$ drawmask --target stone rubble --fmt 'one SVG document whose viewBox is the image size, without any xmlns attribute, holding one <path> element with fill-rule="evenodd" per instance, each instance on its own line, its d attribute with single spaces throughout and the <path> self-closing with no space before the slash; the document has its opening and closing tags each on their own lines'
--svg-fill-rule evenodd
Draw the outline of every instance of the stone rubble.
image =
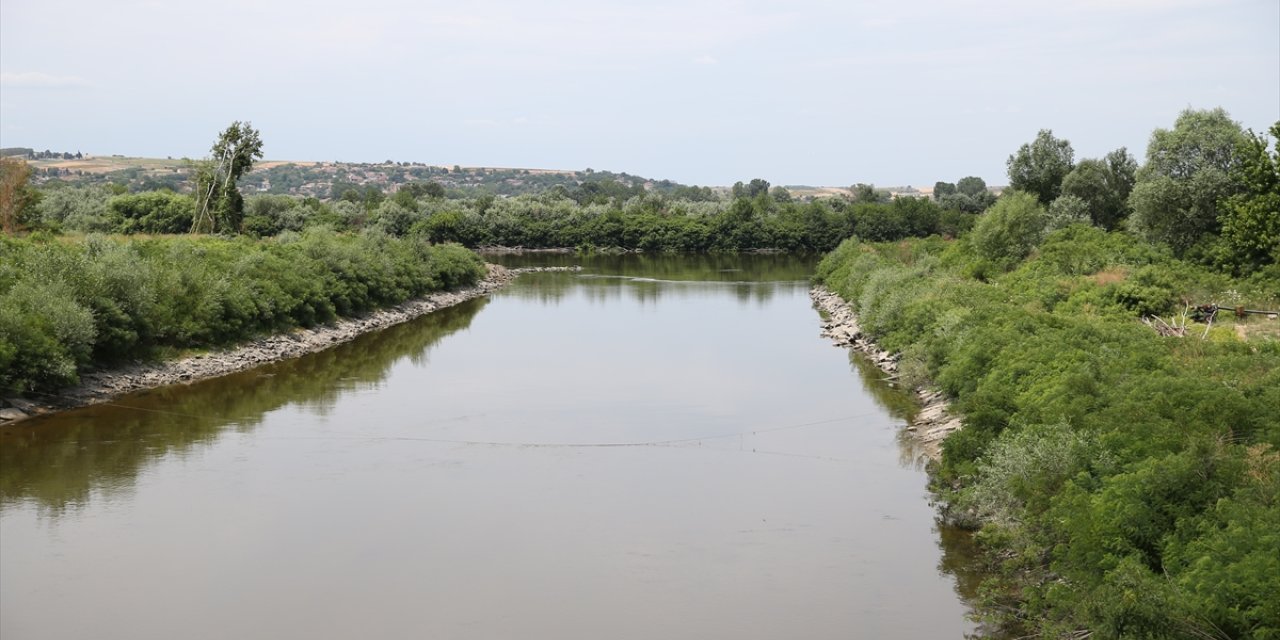
<svg viewBox="0 0 1280 640">
<path fill-rule="evenodd" d="M 487 276 L 473 287 L 450 292 L 439 292 L 358 317 L 340 319 L 326 325 L 268 336 L 225 350 L 209 352 L 169 362 L 130 365 L 106 370 L 82 373 L 80 385 L 35 400 L 15 397 L 0 399 L 0 424 L 9 423 L 35 415 L 103 402 L 130 392 L 217 377 L 276 361 L 293 358 L 326 349 L 362 335 L 411 320 L 436 310 L 491 293 L 507 285 L 523 272 L 580 271 L 581 267 L 544 267 L 510 268 L 489 264 Z"/>
<path fill-rule="evenodd" d="M 893 377 L 898 373 L 898 356 L 882 349 L 862 333 L 853 309 L 843 298 L 821 286 L 816 286 L 809 292 L 815 306 L 825 314 L 821 335 L 832 340 L 835 345 L 856 350 L 864 354 L 883 371 Z M 941 443 L 949 434 L 963 427 L 962 418 L 950 414 L 948 401 L 943 392 L 933 388 L 921 388 L 914 390 L 922 406 L 906 428 L 922 445 L 923 452 L 930 458 L 936 460 L 941 456 Z"/>
</svg>

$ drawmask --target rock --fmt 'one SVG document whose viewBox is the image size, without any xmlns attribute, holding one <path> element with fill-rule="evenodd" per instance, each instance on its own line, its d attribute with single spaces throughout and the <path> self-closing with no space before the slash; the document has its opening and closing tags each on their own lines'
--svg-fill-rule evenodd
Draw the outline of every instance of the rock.
<svg viewBox="0 0 1280 640">
<path fill-rule="evenodd" d="M 23 419 L 29 416 L 26 413 L 19 409 L 10 407 L 12 408 L 8 408 L 0 409 L 0 421 L 14 421 Z"/>
<path fill-rule="evenodd" d="M 14 407 L 28 414 L 34 414 L 37 410 L 37 405 L 31 401 L 21 398 L 5 398 L 4 401 L 9 407 Z"/>
<path fill-rule="evenodd" d="M 846 346 L 864 353 L 872 363 L 885 372 L 895 374 L 899 368 L 900 356 L 882 349 L 860 331 L 856 316 L 849 305 L 837 295 L 820 287 L 811 290 L 810 296 L 815 306 L 824 314 L 821 335 L 831 340 L 836 346 Z M 945 394 L 935 389 L 916 389 L 922 408 L 910 425 L 903 428 L 921 443 L 925 455 L 936 460 L 941 456 L 940 442 L 949 434 L 963 426 L 962 420 L 948 413 L 948 404 Z"/>
</svg>

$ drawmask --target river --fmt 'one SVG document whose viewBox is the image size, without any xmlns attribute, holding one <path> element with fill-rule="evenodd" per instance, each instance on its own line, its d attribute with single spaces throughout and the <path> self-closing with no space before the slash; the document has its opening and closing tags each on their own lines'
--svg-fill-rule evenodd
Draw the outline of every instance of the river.
<svg viewBox="0 0 1280 640">
<path fill-rule="evenodd" d="M 6 638 L 535 638 L 959 638 L 968 633 L 964 537 L 937 527 L 914 444 L 901 432 L 912 398 L 880 381 L 878 372 L 818 336 L 820 319 L 807 298 L 812 258 L 778 256 L 634 256 L 581 258 L 566 256 L 505 257 L 507 263 L 582 263 L 582 273 L 530 273 L 487 299 L 474 300 L 318 354 L 200 383 L 154 390 L 0 429 L 0 636 Z"/>
</svg>

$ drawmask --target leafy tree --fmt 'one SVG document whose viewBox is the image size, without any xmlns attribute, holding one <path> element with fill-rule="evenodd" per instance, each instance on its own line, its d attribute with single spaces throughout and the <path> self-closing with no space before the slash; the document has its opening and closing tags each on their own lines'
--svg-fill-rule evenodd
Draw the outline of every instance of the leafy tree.
<svg viewBox="0 0 1280 640">
<path fill-rule="evenodd" d="M 404 207 L 392 200 L 388 200 L 381 203 L 374 212 L 371 221 L 373 225 L 390 235 L 401 236 L 406 235 L 411 227 L 419 218 L 413 210 Z"/>
<path fill-rule="evenodd" d="M 398 192 L 405 192 L 414 198 L 428 197 L 435 198 L 443 198 L 445 195 L 445 190 L 443 186 L 437 182 L 433 181 L 425 182 L 411 182 L 402 186 Z"/>
<path fill-rule="evenodd" d="M 770 186 L 769 182 L 759 178 L 755 178 L 745 185 L 740 181 L 734 184 L 731 190 L 732 197 L 735 199 L 742 198 L 754 198 L 769 192 Z"/>
<path fill-rule="evenodd" d="M 1049 206 L 1046 230 L 1051 231 L 1066 227 L 1075 224 L 1091 224 L 1089 204 L 1082 199 L 1072 194 L 1064 194 L 1055 199 Z"/>
<path fill-rule="evenodd" d="M 985 181 L 975 176 L 968 176 L 960 180 L 956 185 L 955 190 L 945 195 L 939 200 L 944 209 L 975 214 L 980 213 L 990 207 L 996 201 L 996 197 L 987 188 Z"/>
<path fill-rule="evenodd" d="M 988 192 L 986 183 L 982 178 L 975 176 L 968 176 L 959 180 L 956 184 L 956 191 L 960 193 L 971 197 L 976 198 Z"/>
<path fill-rule="evenodd" d="M 979 217 L 971 233 L 972 242 L 979 255 L 996 264 L 1009 267 L 1025 258 L 1039 243 L 1043 236 L 1047 220 L 1045 212 L 1034 194 L 1016 191 L 1006 193 L 988 210 Z"/>
<path fill-rule="evenodd" d="M 777 186 L 771 189 L 769 193 L 776 202 L 783 203 L 792 202 L 792 195 L 785 187 Z"/>
<path fill-rule="evenodd" d="M 1016 153 L 1010 156 L 1007 161 L 1008 173 L 1011 188 L 1035 194 L 1041 203 L 1047 205 L 1059 195 L 1062 181 L 1074 167 L 1074 153 L 1069 140 L 1055 138 L 1050 129 L 1041 129 L 1033 142 L 1022 145 Z"/>
<path fill-rule="evenodd" d="M 934 199 L 940 201 L 946 196 L 957 193 L 957 184 L 939 181 L 934 184 L 933 194 Z"/>
<path fill-rule="evenodd" d="M 1146 154 L 1147 162 L 1137 173 L 1137 182 L 1128 200 L 1133 210 L 1131 219 L 1133 228 L 1150 241 L 1168 244 L 1179 256 L 1220 228 L 1218 203 L 1240 191 L 1232 176 L 1237 168 L 1241 149 L 1247 145 L 1248 139 L 1241 127 L 1221 108 L 1210 110 L 1185 110 L 1179 116 L 1172 130 L 1156 129 L 1152 134 Z"/>
<path fill-rule="evenodd" d="M 1093 224 L 1108 229 L 1114 229 L 1129 213 L 1128 199 L 1136 180 L 1137 162 L 1123 147 L 1107 154 L 1103 159 L 1084 159 L 1062 180 L 1061 194 L 1074 196 L 1086 202 Z"/>
<path fill-rule="evenodd" d="M 254 162 L 262 157 L 262 143 L 258 132 L 247 122 L 234 121 L 220 136 L 211 149 L 212 158 L 198 164 L 196 183 L 197 212 L 191 231 L 215 232 L 220 231 L 238 232 L 244 215 L 244 203 L 236 182 L 253 167 Z"/>
<path fill-rule="evenodd" d="M 0 159 L 0 227 L 5 233 L 12 234 L 19 230 L 32 206 L 37 202 L 38 194 L 30 188 L 29 181 L 31 171 L 26 162 L 6 157 Z"/>
<path fill-rule="evenodd" d="M 884 203 L 889 201 L 889 196 L 888 192 L 877 190 L 872 184 L 857 183 L 850 188 L 854 202 L 871 204 L 876 203 Z"/>
<path fill-rule="evenodd" d="M 1249 272 L 1280 261 L 1280 121 L 1271 127 L 1270 132 L 1276 143 L 1276 149 L 1268 154 L 1266 137 L 1250 132 L 1240 151 L 1239 163 L 1233 170 L 1232 179 L 1243 188 L 1242 192 L 1230 197 L 1223 203 L 1220 219 L 1222 226 L 1222 247 L 1227 254 L 1222 261 L 1233 266 L 1238 272 Z"/>
</svg>

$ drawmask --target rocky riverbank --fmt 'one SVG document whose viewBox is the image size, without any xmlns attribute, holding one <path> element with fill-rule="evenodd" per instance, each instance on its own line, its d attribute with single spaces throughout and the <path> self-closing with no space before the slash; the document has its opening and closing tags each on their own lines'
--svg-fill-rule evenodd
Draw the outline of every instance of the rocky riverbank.
<svg viewBox="0 0 1280 640">
<path fill-rule="evenodd" d="M 898 356 L 882 349 L 862 333 L 852 308 L 843 298 L 819 285 L 811 289 L 810 296 L 814 303 L 827 317 L 822 326 L 822 335 L 831 339 L 835 345 L 853 349 L 864 354 L 883 371 L 894 377 L 898 372 Z M 941 453 L 941 442 L 951 433 L 962 427 L 962 419 L 950 413 L 948 400 L 940 390 L 926 387 L 914 389 L 922 405 L 907 427 L 921 443 L 924 453 L 931 459 L 938 459 Z"/>
<path fill-rule="evenodd" d="M 358 317 L 339 319 L 331 324 L 269 336 L 228 349 L 199 354 L 169 362 L 139 364 L 82 373 L 80 385 L 60 391 L 57 395 L 39 395 L 34 398 L 5 398 L 0 404 L 0 424 L 11 423 L 31 416 L 104 402 L 130 392 L 217 377 L 276 361 L 293 358 L 319 351 L 351 340 L 363 334 L 405 322 L 439 309 L 488 294 L 505 286 L 522 273 L 538 271 L 579 271 L 582 267 L 552 267 L 508 268 L 489 263 L 487 276 L 475 286 L 455 291 L 436 293 Z"/>
</svg>

